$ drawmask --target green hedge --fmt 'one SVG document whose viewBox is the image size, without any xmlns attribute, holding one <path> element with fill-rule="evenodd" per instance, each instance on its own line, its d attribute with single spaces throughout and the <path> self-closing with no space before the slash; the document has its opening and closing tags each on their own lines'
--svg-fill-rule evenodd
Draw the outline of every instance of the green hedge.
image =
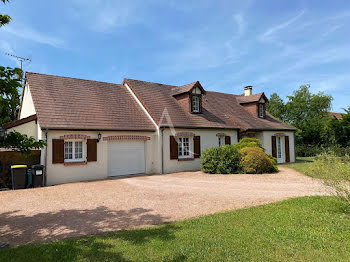
<svg viewBox="0 0 350 262">
<path fill-rule="evenodd" d="M 205 150 L 202 154 L 201 170 L 206 173 L 215 174 L 226 174 L 249 173 L 268 173 L 277 171 L 277 164 L 276 159 L 271 156 L 264 153 L 260 140 L 253 138 L 245 138 L 235 145 L 227 145 Z"/>
<path fill-rule="evenodd" d="M 201 170 L 207 173 L 216 174 L 232 174 L 237 173 L 241 170 L 240 163 L 240 156 L 238 150 L 234 146 L 230 145 L 222 146 L 205 150 L 202 154 Z"/>
</svg>

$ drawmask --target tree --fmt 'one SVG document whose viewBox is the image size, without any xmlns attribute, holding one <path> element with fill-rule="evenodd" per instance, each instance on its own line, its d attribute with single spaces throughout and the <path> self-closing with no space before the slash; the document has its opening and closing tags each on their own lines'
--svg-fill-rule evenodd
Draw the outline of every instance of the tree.
<svg viewBox="0 0 350 262">
<path fill-rule="evenodd" d="M 13 69 L 9 67 L 4 67 L 0 66 L 0 124 L 7 123 L 7 122 L 16 120 L 17 118 L 20 101 L 19 89 L 21 86 L 22 70 L 18 68 Z"/>
<path fill-rule="evenodd" d="M 28 137 L 27 135 L 14 131 L 13 131 L 8 134 L 2 143 L 0 143 L 2 148 L 7 148 L 19 152 L 23 154 L 31 154 L 33 149 L 38 149 L 43 148 L 46 144 L 44 141 L 40 140 L 41 141 L 36 141 L 34 137 Z"/>
<path fill-rule="evenodd" d="M 267 106 L 267 111 L 275 117 L 283 121 L 285 121 L 285 116 L 286 110 L 284 102 L 278 95 L 277 93 L 273 93 L 270 97 L 269 102 Z"/>
<path fill-rule="evenodd" d="M 309 145 L 315 145 L 323 143 L 322 138 L 325 138 L 325 132 L 327 123 L 329 118 L 328 113 L 331 107 L 331 103 L 333 99 L 332 96 L 326 95 L 322 92 L 315 94 L 311 94 L 309 85 L 302 85 L 298 90 L 294 92 L 292 96 L 288 96 L 288 101 L 285 106 L 286 110 L 285 121 L 297 128 L 301 130 L 299 138 L 301 143 Z"/>
<path fill-rule="evenodd" d="M 0 14 L 0 27 L 10 22 L 11 21 L 11 17 L 7 15 Z M 5 4 L 7 2 L 9 2 L 9 0 L 0 0 Z"/>
<path fill-rule="evenodd" d="M 350 146 L 350 107 L 349 105 L 348 109 L 344 109 L 346 113 L 342 114 L 342 118 L 338 119 L 334 117 L 330 117 L 330 119 L 327 126 L 327 132 L 329 135 L 329 140 L 335 144 L 345 147 Z"/>
</svg>

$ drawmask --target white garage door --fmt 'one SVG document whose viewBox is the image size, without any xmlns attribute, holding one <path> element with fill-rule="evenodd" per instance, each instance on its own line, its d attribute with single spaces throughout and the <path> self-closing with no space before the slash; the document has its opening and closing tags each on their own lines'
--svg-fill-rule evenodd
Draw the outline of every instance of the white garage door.
<svg viewBox="0 0 350 262">
<path fill-rule="evenodd" d="M 136 174 L 145 173 L 145 156 L 144 141 L 109 141 L 108 144 L 108 172 L 109 176 L 119 176 Z"/>
</svg>

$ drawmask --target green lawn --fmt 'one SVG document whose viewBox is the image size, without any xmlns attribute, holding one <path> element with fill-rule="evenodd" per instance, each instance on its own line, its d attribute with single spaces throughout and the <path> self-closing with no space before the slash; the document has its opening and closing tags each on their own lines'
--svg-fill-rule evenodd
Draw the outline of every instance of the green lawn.
<svg viewBox="0 0 350 262">
<path fill-rule="evenodd" d="M 102 235 L 36 245 L 24 246 L 13 249 L 0 249 L 0 261 L 144 261 L 349 261 L 350 255 L 350 213 L 346 211 L 345 205 L 332 197 L 303 197 L 272 204 L 234 211 L 143 229 L 124 231 Z"/>
<path fill-rule="evenodd" d="M 292 168 L 301 173 L 308 175 L 312 177 L 316 177 L 312 175 L 313 173 L 309 171 L 312 171 L 312 162 L 314 162 L 314 157 L 297 157 L 296 162 L 297 163 L 293 163 L 284 165 L 283 166 L 287 167 Z"/>
</svg>

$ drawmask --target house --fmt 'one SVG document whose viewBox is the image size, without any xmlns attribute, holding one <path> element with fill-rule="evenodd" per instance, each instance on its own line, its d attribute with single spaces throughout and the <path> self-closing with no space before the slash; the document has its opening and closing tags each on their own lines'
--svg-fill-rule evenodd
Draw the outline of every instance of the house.
<svg viewBox="0 0 350 262">
<path fill-rule="evenodd" d="M 19 114 L 19 119 L 6 125 L 9 131 L 14 130 L 47 141 L 47 146 L 41 151 L 41 163 L 46 166 L 48 185 L 87 180 L 104 179 L 110 176 L 118 176 L 144 173 L 149 174 L 199 170 L 201 153 L 205 149 L 226 144 L 234 144 L 244 137 L 255 137 L 260 139 L 267 153 L 275 156 L 279 163 L 295 162 L 294 128 L 275 119 L 266 110 L 267 98 L 264 93 L 252 94 L 252 86 L 245 87 L 244 95 L 236 95 L 206 91 L 199 81 L 181 86 L 175 86 L 128 79 L 124 79 L 123 84 L 115 84 L 27 72 Z"/>
<path fill-rule="evenodd" d="M 342 120 L 343 118 L 342 113 L 330 112 L 328 112 L 328 115 L 337 119 L 338 120 Z"/>
</svg>

